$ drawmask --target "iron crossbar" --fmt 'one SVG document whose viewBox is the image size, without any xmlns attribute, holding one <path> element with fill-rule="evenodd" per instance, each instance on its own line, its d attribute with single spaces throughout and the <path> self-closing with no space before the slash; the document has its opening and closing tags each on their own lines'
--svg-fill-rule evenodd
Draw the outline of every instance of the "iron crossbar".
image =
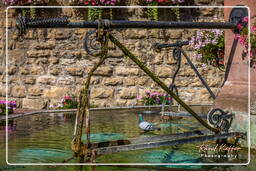
<svg viewBox="0 0 256 171">
<path fill-rule="evenodd" d="M 217 140 L 226 139 L 230 137 L 238 137 L 242 138 L 244 135 L 244 133 L 236 132 L 230 132 L 232 133 L 227 133 L 211 135 L 192 136 L 188 136 L 188 138 L 186 134 L 184 137 L 186 138 L 177 138 L 159 141 L 147 141 L 143 143 L 139 143 L 124 145 L 107 147 L 95 148 L 97 155 L 109 154 L 117 152 L 129 151 L 133 150 L 137 150 L 144 149 L 161 147 L 165 146 L 169 146 L 180 145 L 190 143 L 195 143 L 207 141 Z"/>
<path fill-rule="evenodd" d="M 236 28 L 236 24 L 231 22 L 193 22 L 185 21 L 181 22 L 169 21 L 139 21 L 117 20 L 104 20 L 88 21 L 74 22 L 70 22 L 68 18 L 67 17 L 57 18 L 39 19 L 35 19 L 27 18 L 22 16 L 18 16 L 17 21 L 17 27 L 22 29 L 33 28 L 97 28 L 103 25 L 105 29 L 106 28 L 116 29 L 123 28 L 137 28 L 148 29 L 146 28 L 155 29 L 181 29 L 188 28 L 193 29 L 191 28 L 198 29 L 234 29 Z"/>
</svg>

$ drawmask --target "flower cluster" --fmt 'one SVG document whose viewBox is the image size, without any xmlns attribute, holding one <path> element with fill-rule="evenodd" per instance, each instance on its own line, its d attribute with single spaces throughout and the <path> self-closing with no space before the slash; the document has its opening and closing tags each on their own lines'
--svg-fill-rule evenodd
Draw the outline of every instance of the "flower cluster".
<svg viewBox="0 0 256 171">
<path fill-rule="evenodd" d="M 65 109 L 72 109 L 77 108 L 78 104 L 78 103 L 74 97 L 69 96 L 65 96 L 61 101 L 61 103 L 59 103 L 56 105 L 50 105 L 49 108 Z"/>
<path fill-rule="evenodd" d="M 247 18 L 249 17 L 244 17 L 246 18 L 243 18 L 242 22 L 237 25 L 237 28 L 238 32 L 235 36 L 235 39 L 238 39 L 240 44 L 244 46 L 245 48 L 243 52 L 243 57 L 247 56 L 248 53 L 250 55 L 251 65 L 252 66 L 254 66 L 256 62 L 256 23 L 254 23 L 252 27 L 250 29 L 251 33 L 250 35 L 250 39 L 251 51 L 249 52 L 248 50 L 249 46 L 248 31 L 248 27 L 247 27 L 249 19 Z"/>
<path fill-rule="evenodd" d="M 118 2 L 118 0 L 81 0 L 80 2 L 84 4 L 84 5 L 91 6 L 113 6 L 117 4 Z"/>
<path fill-rule="evenodd" d="M 212 64 L 218 59 L 220 50 L 221 51 L 224 51 L 224 32 L 221 30 L 215 29 L 211 29 L 213 30 L 203 30 L 197 31 L 196 36 L 192 37 L 190 41 L 190 46 L 192 46 L 195 50 L 196 48 L 196 53 L 194 57 L 202 62 L 206 64 Z"/>
<path fill-rule="evenodd" d="M 46 3 L 49 1 L 47 0 L 3 0 L 3 3 L 7 5 L 22 5 L 31 4 Z"/>
<path fill-rule="evenodd" d="M 154 92 L 146 91 L 144 96 L 138 96 L 137 99 L 142 101 L 144 105 L 154 105 L 167 104 L 171 104 L 171 98 L 167 96 L 165 96 L 165 95 L 158 92 Z"/>
<path fill-rule="evenodd" d="M 13 111 L 17 106 L 16 102 L 14 101 L 10 101 L 0 100 L 0 107 L 1 113 L 0 114 L 5 114 L 7 112 L 9 114 L 13 113 Z M 7 106 L 7 110 L 6 112 L 6 108 Z"/>
<path fill-rule="evenodd" d="M 150 3 L 154 1 L 158 3 L 169 3 L 176 4 L 183 3 L 186 1 L 184 0 L 146 0 L 147 3 Z"/>
</svg>

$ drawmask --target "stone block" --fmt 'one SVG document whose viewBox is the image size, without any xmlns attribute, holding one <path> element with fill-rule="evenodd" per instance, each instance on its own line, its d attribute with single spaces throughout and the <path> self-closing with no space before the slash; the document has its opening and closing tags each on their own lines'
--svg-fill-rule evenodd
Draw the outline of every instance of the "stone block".
<svg viewBox="0 0 256 171">
<path fill-rule="evenodd" d="M 37 82 L 41 84 L 50 85 L 55 85 L 56 83 L 56 77 L 52 76 L 49 76 L 45 75 L 47 76 L 42 76 L 38 77 Z"/>
<path fill-rule="evenodd" d="M 55 46 L 56 42 L 52 40 L 49 41 L 37 43 L 34 44 L 34 48 L 38 50 L 45 49 L 53 49 Z"/>
<path fill-rule="evenodd" d="M 14 65 L 10 65 L 9 67 L 8 65 L 8 75 L 14 75 L 16 73 L 17 69 L 18 68 Z"/>
<path fill-rule="evenodd" d="M 57 81 L 58 85 L 72 85 L 74 82 L 74 78 L 72 77 L 65 76 L 67 77 L 60 77 Z"/>
<path fill-rule="evenodd" d="M 33 96 L 38 96 L 42 95 L 43 91 L 43 89 L 38 86 L 32 86 L 34 87 L 30 87 L 28 90 L 28 95 Z"/>
<path fill-rule="evenodd" d="M 160 77 L 165 78 L 171 77 L 173 72 L 173 68 L 170 66 L 164 66 L 160 67 L 157 67 L 156 70 L 156 75 Z"/>
<path fill-rule="evenodd" d="M 27 51 L 27 56 L 31 58 L 37 58 L 46 57 L 50 57 L 51 53 L 51 51 L 49 50 L 29 50 L 31 51 Z"/>
<path fill-rule="evenodd" d="M 139 77 L 141 78 L 137 78 L 136 83 L 137 84 L 141 86 L 145 86 L 143 85 L 147 84 L 147 82 L 148 82 L 150 78 L 148 77 Z"/>
<path fill-rule="evenodd" d="M 120 98 L 125 99 L 132 99 L 136 98 L 137 94 L 137 88 L 135 87 L 131 88 L 125 88 L 121 89 L 120 94 Z"/>
<path fill-rule="evenodd" d="M 124 76 L 138 76 L 140 73 L 140 69 L 138 68 L 130 68 L 126 66 L 119 66 L 117 67 L 116 67 L 115 71 L 117 75 Z"/>
<path fill-rule="evenodd" d="M 124 78 L 123 82 L 125 86 L 135 86 L 136 80 L 135 78 Z"/>
<path fill-rule="evenodd" d="M 51 87 L 51 89 L 48 89 L 44 91 L 43 96 L 43 97 L 48 98 L 64 98 L 62 97 L 66 94 L 70 94 L 69 93 L 71 90 L 67 87 Z"/>
<path fill-rule="evenodd" d="M 59 59 L 55 57 L 50 57 L 49 59 L 48 57 L 48 62 L 51 64 L 58 64 L 59 63 Z"/>
<path fill-rule="evenodd" d="M 93 88 L 91 91 L 91 97 L 94 98 L 100 98 L 100 99 L 104 98 L 108 98 L 113 97 L 114 93 L 114 89 L 108 88 Z"/>
<path fill-rule="evenodd" d="M 55 38 L 60 40 L 64 39 L 68 39 L 70 36 L 70 31 L 65 30 L 65 32 L 63 29 L 60 29 L 56 30 L 55 34 Z"/>
<path fill-rule="evenodd" d="M 113 72 L 113 69 L 111 67 L 107 66 L 102 66 L 104 67 L 100 66 L 94 73 L 93 75 L 104 76 L 111 76 Z"/>
<path fill-rule="evenodd" d="M 66 70 L 69 75 L 74 76 L 83 76 L 83 75 L 85 68 L 80 66 L 70 66 L 72 67 L 67 67 Z"/>
<path fill-rule="evenodd" d="M 44 70 L 43 67 L 35 65 L 33 65 L 31 69 L 30 67 L 30 71 L 31 75 L 39 75 L 44 74 Z"/>
<path fill-rule="evenodd" d="M 24 77 L 26 78 L 22 81 L 26 84 L 31 84 L 31 85 L 35 84 L 36 80 L 35 78 L 31 77 Z"/>
<path fill-rule="evenodd" d="M 103 80 L 103 84 L 107 86 L 110 86 L 108 85 L 113 86 L 121 85 L 123 83 L 122 78 L 118 77 L 114 78 L 110 77 L 112 78 L 106 78 Z"/>
<path fill-rule="evenodd" d="M 59 75 L 59 74 L 61 71 L 61 67 L 55 65 L 51 65 L 50 67 L 49 65 L 49 73 L 52 75 Z"/>
<path fill-rule="evenodd" d="M 35 109 L 42 109 L 46 106 L 46 102 L 42 99 L 31 99 L 25 98 L 24 100 L 23 98 L 22 104 L 22 108 Z"/>
<path fill-rule="evenodd" d="M 26 88 L 24 86 L 18 85 L 11 88 L 11 94 L 14 98 L 15 97 L 21 98 L 26 96 Z"/>
</svg>

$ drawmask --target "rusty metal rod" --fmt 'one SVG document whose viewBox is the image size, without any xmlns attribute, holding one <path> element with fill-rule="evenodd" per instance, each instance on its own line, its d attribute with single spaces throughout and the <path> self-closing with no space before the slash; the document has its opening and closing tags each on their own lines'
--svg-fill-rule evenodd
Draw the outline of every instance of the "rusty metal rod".
<svg viewBox="0 0 256 171">
<path fill-rule="evenodd" d="M 212 131 L 216 133 L 219 133 L 219 129 L 217 129 L 212 127 L 205 121 L 199 116 L 198 116 L 196 112 L 195 112 L 172 91 L 151 71 L 134 55 L 123 45 L 114 37 L 112 36 L 114 35 L 109 34 L 109 39 L 118 47 L 122 50 L 124 54 L 128 57 L 140 67 L 150 78 L 154 81 L 164 90 L 176 100 L 182 107 L 198 120 L 203 126 Z"/>
<path fill-rule="evenodd" d="M 104 147 L 100 148 L 96 148 L 97 155 L 109 154 L 117 152 L 127 151 L 143 149 L 154 148 L 166 146 L 179 145 L 191 143 L 195 143 L 207 141 L 212 141 L 222 139 L 226 139 L 230 137 L 241 137 L 245 134 L 244 133 L 236 132 L 230 132 L 232 133 L 228 133 L 213 135 L 193 136 L 192 136 L 184 138 L 171 140 L 158 141 L 154 142 L 149 142 L 147 141 L 143 143 L 133 144 L 124 145 L 118 146 Z"/>
</svg>

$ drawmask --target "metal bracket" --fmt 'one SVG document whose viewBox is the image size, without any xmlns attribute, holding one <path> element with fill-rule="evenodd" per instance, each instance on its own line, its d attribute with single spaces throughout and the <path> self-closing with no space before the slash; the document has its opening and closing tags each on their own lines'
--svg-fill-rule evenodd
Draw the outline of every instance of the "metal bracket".
<svg viewBox="0 0 256 171">
<path fill-rule="evenodd" d="M 212 109 L 207 115 L 207 119 L 209 123 L 224 132 L 228 132 L 233 120 L 234 115 L 232 114 L 227 113 L 229 112 L 224 112 L 223 110 L 219 108 L 214 108 L 216 109 Z"/>
<path fill-rule="evenodd" d="M 248 12 L 247 8 L 243 5 L 237 5 L 237 7 L 233 8 L 230 14 L 229 18 L 229 22 L 234 24 L 236 25 L 240 23 L 242 24 L 245 26 L 246 26 L 244 22 L 243 23 L 243 18 L 247 17 L 248 16 Z M 238 32 L 238 29 L 236 29 L 232 30 L 236 33 Z"/>
</svg>

